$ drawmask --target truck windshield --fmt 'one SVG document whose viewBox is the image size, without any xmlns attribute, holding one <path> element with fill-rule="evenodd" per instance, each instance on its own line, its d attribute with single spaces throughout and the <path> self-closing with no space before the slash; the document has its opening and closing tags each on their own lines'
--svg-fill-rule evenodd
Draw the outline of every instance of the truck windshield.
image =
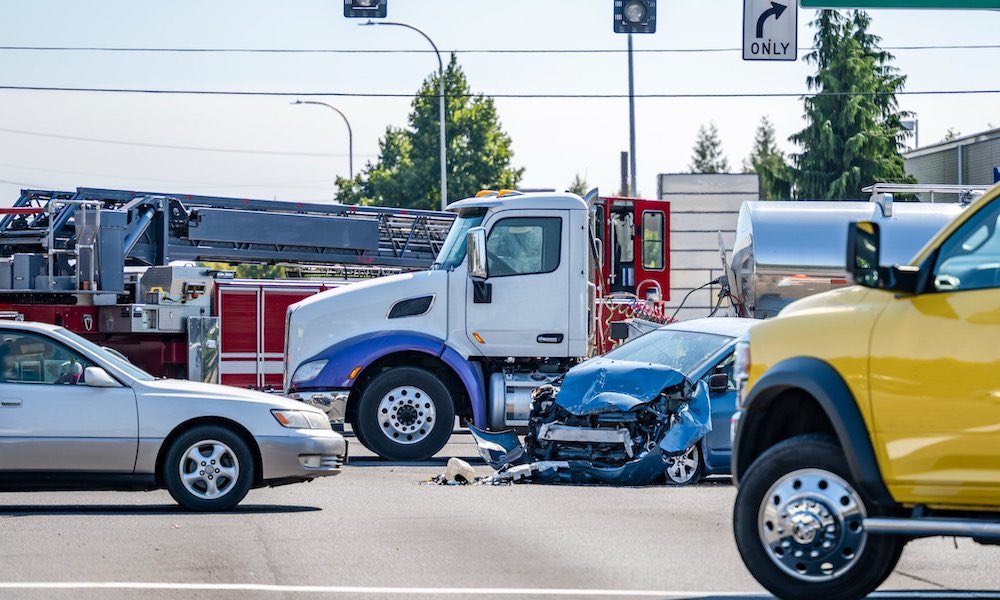
<svg viewBox="0 0 1000 600">
<path fill-rule="evenodd" d="M 471 228 L 480 226 L 487 212 L 487 208 L 469 208 L 461 211 L 452 226 L 435 263 L 433 268 L 448 270 L 456 268 L 464 261 L 466 254 L 466 234 Z"/>
<path fill-rule="evenodd" d="M 722 348 L 731 338 L 720 335 L 665 329 L 659 329 L 642 336 L 607 353 L 604 357 L 609 359 L 656 364 L 672 368 L 689 376 L 694 375 L 693 371 L 703 362 Z"/>
</svg>

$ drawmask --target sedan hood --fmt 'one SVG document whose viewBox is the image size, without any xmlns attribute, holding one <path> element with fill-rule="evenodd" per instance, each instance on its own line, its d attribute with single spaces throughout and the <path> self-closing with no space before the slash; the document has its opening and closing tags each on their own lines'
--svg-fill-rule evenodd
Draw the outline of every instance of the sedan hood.
<svg viewBox="0 0 1000 600">
<path fill-rule="evenodd" d="M 605 358 L 594 358 L 574 367 L 565 375 L 555 402 L 568 412 L 581 416 L 612 412 L 628 412 L 655 399 L 663 389 L 674 387 L 686 381 L 683 374 L 671 368 L 655 364 L 613 360 Z"/>
<path fill-rule="evenodd" d="M 142 383 L 143 390 L 146 394 L 167 395 L 174 397 L 185 397 L 191 399 L 202 399 L 214 401 L 228 401 L 259 404 L 274 408 L 322 412 L 303 403 L 282 396 L 229 386 L 174 379 L 162 379 Z"/>
</svg>

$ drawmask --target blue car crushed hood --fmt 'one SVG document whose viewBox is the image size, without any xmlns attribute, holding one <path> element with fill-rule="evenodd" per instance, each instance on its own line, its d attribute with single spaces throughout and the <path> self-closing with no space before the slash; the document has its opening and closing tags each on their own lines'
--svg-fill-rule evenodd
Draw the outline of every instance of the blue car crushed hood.
<svg viewBox="0 0 1000 600">
<path fill-rule="evenodd" d="M 527 437 L 522 445 L 513 429 L 495 434 L 470 427 L 484 459 L 498 471 L 497 477 L 540 482 L 605 483 L 620 485 L 648 485 L 663 475 L 668 458 L 684 452 L 711 429 L 711 410 L 707 385 L 703 382 L 693 383 L 677 370 L 655 364 L 595 358 L 571 369 L 558 384 L 542 386 L 534 391 Z"/>
</svg>

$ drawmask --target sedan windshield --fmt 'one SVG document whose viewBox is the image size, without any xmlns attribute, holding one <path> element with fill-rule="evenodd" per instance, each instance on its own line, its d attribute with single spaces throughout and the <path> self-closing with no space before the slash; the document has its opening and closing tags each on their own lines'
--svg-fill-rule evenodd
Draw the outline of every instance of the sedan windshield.
<svg viewBox="0 0 1000 600">
<path fill-rule="evenodd" d="M 659 329 L 642 336 L 611 351 L 604 356 L 609 359 L 638 362 L 651 363 L 672 368 L 686 375 L 692 375 L 692 371 L 705 360 L 726 345 L 732 338 L 720 335 L 667 329 Z"/>
</svg>

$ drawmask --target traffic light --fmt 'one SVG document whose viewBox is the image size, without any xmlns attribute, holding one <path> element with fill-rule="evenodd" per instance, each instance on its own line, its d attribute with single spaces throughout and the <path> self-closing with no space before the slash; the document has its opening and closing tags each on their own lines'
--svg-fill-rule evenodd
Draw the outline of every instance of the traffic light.
<svg viewBox="0 0 1000 600">
<path fill-rule="evenodd" d="M 344 16 L 348 18 L 385 18 L 387 15 L 387 6 L 388 0 L 344 0 Z"/>
<path fill-rule="evenodd" d="M 619 33 L 656 33 L 656 0 L 614 0 L 614 32 Z"/>
</svg>

